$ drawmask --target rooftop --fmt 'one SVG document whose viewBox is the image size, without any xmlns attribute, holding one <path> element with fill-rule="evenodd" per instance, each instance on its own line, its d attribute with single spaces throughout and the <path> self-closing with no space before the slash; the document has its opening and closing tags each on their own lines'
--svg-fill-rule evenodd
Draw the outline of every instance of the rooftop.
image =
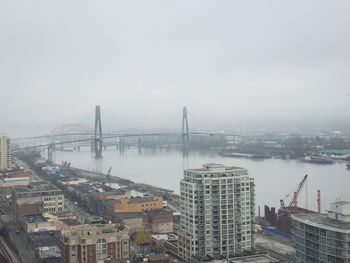
<svg viewBox="0 0 350 263">
<path fill-rule="evenodd" d="M 185 171 L 196 172 L 194 173 L 203 172 L 208 172 L 212 173 L 212 172 L 216 173 L 225 172 L 242 171 L 246 171 L 246 169 L 241 167 L 233 166 L 227 166 L 222 164 L 218 164 L 211 163 L 207 164 L 204 164 L 202 168 L 192 169 L 188 169 Z"/>
<path fill-rule="evenodd" d="M 123 199 L 115 200 L 115 203 L 119 203 L 118 204 L 122 203 L 126 204 L 124 203 L 132 204 L 143 203 L 156 201 L 161 199 L 161 197 L 152 197 L 154 196 L 148 197 L 141 197 L 137 196 L 139 197 L 134 197 L 126 199 Z"/>
<path fill-rule="evenodd" d="M 33 182 L 28 185 L 24 186 L 17 186 L 13 188 L 13 192 L 16 194 L 30 193 L 37 192 L 57 191 L 62 191 L 55 186 L 49 183 L 43 182 Z"/>
<path fill-rule="evenodd" d="M 35 248 L 39 247 L 48 246 L 58 246 L 59 244 L 60 231 L 47 231 L 45 232 L 41 232 L 33 233 L 29 234 L 29 239 L 31 240 L 31 244 L 33 244 Z"/>
<path fill-rule="evenodd" d="M 167 214 L 171 213 L 172 215 L 173 211 L 171 209 L 165 208 L 159 208 L 161 209 L 156 209 L 145 211 L 145 213 L 149 216 L 154 216 L 163 214 Z"/>
<path fill-rule="evenodd" d="M 313 223 L 317 225 L 322 226 L 325 228 L 334 229 L 335 228 L 339 230 L 346 231 L 350 232 L 350 223 L 348 223 L 341 221 L 329 218 L 327 214 L 296 214 L 291 217 L 299 221 L 301 220 L 305 223 Z"/>
<path fill-rule="evenodd" d="M 43 215 L 39 214 L 35 214 L 31 215 L 24 215 L 21 219 L 22 221 L 26 223 L 43 222 L 47 221 L 47 220 Z"/>
<path fill-rule="evenodd" d="M 150 196 L 152 197 L 136 197 L 128 199 L 128 203 L 137 203 L 150 202 L 158 200 L 161 197 L 156 197 Z"/>
<path fill-rule="evenodd" d="M 228 262 L 231 263 L 275 263 L 280 262 L 279 260 L 268 255 L 253 255 L 255 256 L 250 256 L 240 257 L 231 259 L 230 258 Z"/>
<path fill-rule="evenodd" d="M 61 231 L 62 235 L 67 237 L 70 236 L 86 236 L 100 234 L 115 233 L 125 231 L 129 234 L 128 229 L 126 226 L 117 224 L 96 224 L 94 225 L 87 224 L 83 225 L 73 226 L 71 228 L 64 230 Z"/>
<path fill-rule="evenodd" d="M 350 204 L 350 202 L 341 200 L 341 201 L 334 202 L 331 204 L 340 205 L 345 205 Z"/>
</svg>

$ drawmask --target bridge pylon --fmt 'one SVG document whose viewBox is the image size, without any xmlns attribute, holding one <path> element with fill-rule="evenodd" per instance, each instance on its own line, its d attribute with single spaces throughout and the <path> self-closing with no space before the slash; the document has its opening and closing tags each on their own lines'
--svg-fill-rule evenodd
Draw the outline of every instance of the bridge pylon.
<svg viewBox="0 0 350 263">
<path fill-rule="evenodd" d="M 54 148 L 54 144 L 50 144 L 47 149 L 48 155 L 48 163 L 51 164 L 53 163 L 53 159 L 52 157 Z"/>
<path fill-rule="evenodd" d="M 95 121 L 94 140 L 94 144 L 95 158 L 102 158 L 102 147 L 103 149 L 102 140 L 102 130 L 101 115 L 100 106 L 98 105 L 96 105 L 95 114 Z"/>
<path fill-rule="evenodd" d="M 182 122 L 182 143 L 183 149 L 187 151 L 188 150 L 189 142 L 189 131 L 188 122 L 187 107 L 185 106 L 183 107 Z"/>
</svg>

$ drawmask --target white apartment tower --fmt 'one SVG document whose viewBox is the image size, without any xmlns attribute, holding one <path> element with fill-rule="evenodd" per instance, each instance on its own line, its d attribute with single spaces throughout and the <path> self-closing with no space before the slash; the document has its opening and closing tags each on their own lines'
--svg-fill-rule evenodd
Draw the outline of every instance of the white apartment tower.
<svg viewBox="0 0 350 263">
<path fill-rule="evenodd" d="M 179 237 L 179 254 L 186 262 L 201 262 L 201 259 L 208 258 L 219 258 L 223 256 L 227 258 L 234 255 L 240 254 L 244 251 L 251 251 L 254 245 L 254 223 L 255 207 L 254 180 L 250 178 L 246 169 L 238 167 L 226 166 L 219 164 L 207 164 L 199 169 L 188 169 L 184 171 L 184 179 L 181 180 L 181 215 Z"/>
<path fill-rule="evenodd" d="M 2 134 L 0 134 L 0 171 L 7 170 L 11 169 L 11 163 L 10 146 L 10 139 L 6 136 Z"/>
</svg>

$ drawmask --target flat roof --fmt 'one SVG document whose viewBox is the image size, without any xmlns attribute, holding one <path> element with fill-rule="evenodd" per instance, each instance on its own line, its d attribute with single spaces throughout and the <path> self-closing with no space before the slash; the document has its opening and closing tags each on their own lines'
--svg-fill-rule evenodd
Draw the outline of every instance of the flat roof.
<svg viewBox="0 0 350 263">
<path fill-rule="evenodd" d="M 151 196 L 152 197 L 136 197 L 128 199 L 128 203 L 140 203 L 147 202 L 158 201 L 159 199 L 159 197 L 155 197 Z"/>
<path fill-rule="evenodd" d="M 62 230 L 61 233 L 62 235 L 71 236 L 79 235 L 84 236 L 89 235 L 88 231 L 91 231 L 96 230 L 102 234 L 103 233 L 116 233 L 124 231 L 128 232 L 128 230 L 127 226 L 122 225 L 118 224 L 83 224 L 85 225 L 81 225 L 73 226 L 70 228 Z M 86 231 L 86 233 L 82 232 L 79 231 Z"/>
<path fill-rule="evenodd" d="M 343 205 L 350 204 L 350 202 L 346 201 L 339 201 L 331 203 L 332 204 L 339 205 Z"/>
<path fill-rule="evenodd" d="M 327 228 L 328 229 L 332 231 L 340 231 L 344 232 L 345 231 L 350 233 L 350 223 L 348 223 L 341 221 L 329 218 L 327 214 L 295 214 L 291 216 L 294 218 L 298 221 L 301 221 L 306 224 L 313 225 L 317 227 Z"/>
<path fill-rule="evenodd" d="M 32 215 L 26 215 L 22 216 L 22 221 L 26 222 L 27 223 L 41 222 L 45 222 L 48 221 L 43 215 L 39 214 L 34 214 Z"/>
<path fill-rule="evenodd" d="M 18 194 L 27 193 L 37 192 L 54 191 L 58 191 L 62 192 L 60 189 L 53 185 L 49 183 L 43 182 L 33 182 L 28 185 L 24 186 L 17 186 L 13 188 L 14 193 Z"/>
<path fill-rule="evenodd" d="M 248 256 L 229 259 L 229 263 L 276 263 L 281 261 L 277 259 L 268 255 L 255 255 L 253 256 Z"/>
<path fill-rule="evenodd" d="M 211 163 L 209 164 L 204 164 L 202 168 L 188 169 L 184 170 L 187 171 L 197 173 L 201 172 L 208 173 L 218 173 L 224 172 L 243 171 L 247 171 L 247 169 L 241 167 L 235 166 L 228 166 L 221 164 L 217 164 Z"/>
</svg>

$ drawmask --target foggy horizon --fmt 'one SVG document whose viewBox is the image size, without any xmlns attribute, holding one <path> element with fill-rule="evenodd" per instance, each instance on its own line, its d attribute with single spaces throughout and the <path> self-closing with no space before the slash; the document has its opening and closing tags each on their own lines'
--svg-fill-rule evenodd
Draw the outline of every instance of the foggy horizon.
<svg viewBox="0 0 350 263">
<path fill-rule="evenodd" d="M 190 129 L 196 125 L 219 130 L 239 128 L 302 128 L 325 127 L 347 130 L 349 126 L 350 99 L 349 95 L 350 19 L 348 12 L 350 5 L 349 1 L 294 1 L 290 3 L 275 1 L 264 3 L 260 1 L 242 2 L 186 1 L 166 2 L 158 1 L 130 3 L 121 2 L 61 1 L 57 3 L 34 1 L 3 1 L 0 13 L 0 73 L 1 101 L 0 108 L 1 130 L 11 137 L 38 135 L 46 134 L 60 125 L 79 122 L 90 114 L 92 119 L 95 105 L 101 105 L 101 109 L 121 121 L 116 126 L 124 124 L 135 129 L 181 128 L 181 110 L 184 105 L 196 120 L 189 118 Z"/>
</svg>

